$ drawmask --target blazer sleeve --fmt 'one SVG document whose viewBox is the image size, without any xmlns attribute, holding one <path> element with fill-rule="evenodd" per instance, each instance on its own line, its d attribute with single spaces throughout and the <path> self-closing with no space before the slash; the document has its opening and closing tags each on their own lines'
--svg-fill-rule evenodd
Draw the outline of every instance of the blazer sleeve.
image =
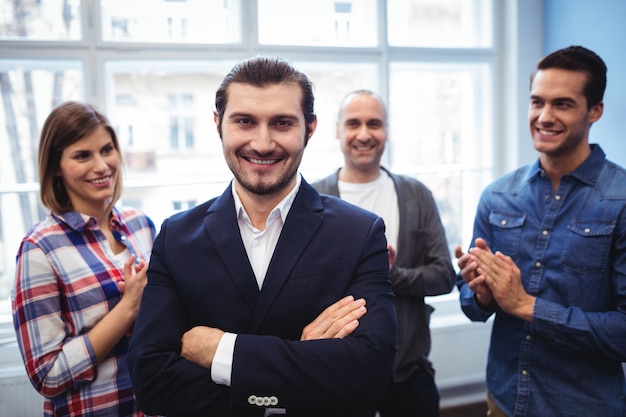
<svg viewBox="0 0 626 417">
<path fill-rule="evenodd" d="M 131 379 L 139 406 L 148 415 L 185 416 L 201 415 L 201 410 L 225 410 L 228 405 L 228 388 L 214 383 L 211 378 L 210 370 L 186 360 L 180 356 L 182 335 L 191 327 L 184 308 L 184 302 L 179 296 L 173 279 L 169 272 L 166 257 L 166 244 L 168 232 L 168 220 L 166 220 L 155 240 L 148 270 L 149 281 L 144 290 L 140 309 L 135 325 L 127 359 Z"/>
</svg>

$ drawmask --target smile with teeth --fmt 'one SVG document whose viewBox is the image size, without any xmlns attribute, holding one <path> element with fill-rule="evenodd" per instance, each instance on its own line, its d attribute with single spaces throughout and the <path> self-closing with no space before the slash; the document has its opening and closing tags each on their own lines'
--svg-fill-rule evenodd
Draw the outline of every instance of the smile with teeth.
<svg viewBox="0 0 626 417">
<path fill-rule="evenodd" d="M 278 159 L 262 159 L 250 158 L 246 158 L 252 163 L 262 165 L 269 165 L 274 164 L 278 162 Z"/>
<path fill-rule="evenodd" d="M 549 136 L 553 136 L 559 134 L 559 132 L 557 131 L 551 131 L 545 130 L 538 128 L 538 132 L 542 135 Z"/>
<path fill-rule="evenodd" d="M 111 180 L 109 179 L 112 177 L 109 176 L 105 177 L 104 177 L 88 181 L 94 184 L 102 184 L 106 183 Z"/>
</svg>

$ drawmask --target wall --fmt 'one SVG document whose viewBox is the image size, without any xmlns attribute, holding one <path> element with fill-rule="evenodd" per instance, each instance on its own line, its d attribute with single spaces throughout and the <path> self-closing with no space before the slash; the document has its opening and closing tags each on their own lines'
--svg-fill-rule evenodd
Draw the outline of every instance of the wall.
<svg viewBox="0 0 626 417">
<path fill-rule="evenodd" d="M 592 128 L 590 134 L 590 142 L 600 144 L 610 159 L 626 168 L 626 146 L 624 146 L 624 117 L 626 113 L 626 81 L 623 76 L 626 72 L 626 55 L 624 51 L 624 41 L 626 37 L 626 26 L 623 21 L 626 16 L 626 2 L 622 0 L 544 0 L 544 41 L 543 48 L 545 54 L 570 45 L 581 45 L 591 49 L 603 58 L 608 68 L 607 76 L 608 80 L 604 101 L 605 105 L 603 117 Z"/>
</svg>

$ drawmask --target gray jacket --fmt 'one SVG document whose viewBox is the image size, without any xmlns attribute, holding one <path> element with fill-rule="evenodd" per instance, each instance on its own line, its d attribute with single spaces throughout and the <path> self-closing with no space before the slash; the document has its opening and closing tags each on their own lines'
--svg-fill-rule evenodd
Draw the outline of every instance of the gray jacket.
<svg viewBox="0 0 626 417">
<path fill-rule="evenodd" d="M 418 180 L 405 176 L 393 174 L 383 168 L 393 180 L 398 198 L 399 212 L 399 231 L 396 261 L 391 271 L 392 288 L 396 296 L 395 301 L 398 322 L 397 335 L 398 349 L 395 357 L 393 381 L 402 382 L 418 369 L 424 369 L 434 374 L 432 365 L 428 358 L 431 346 L 429 324 L 430 314 L 435 310 L 424 302 L 424 297 L 449 293 L 453 288 L 456 277 L 446 239 L 435 201 L 430 190 Z M 312 184 L 319 192 L 340 197 L 338 187 L 338 170 L 324 179 Z"/>
</svg>

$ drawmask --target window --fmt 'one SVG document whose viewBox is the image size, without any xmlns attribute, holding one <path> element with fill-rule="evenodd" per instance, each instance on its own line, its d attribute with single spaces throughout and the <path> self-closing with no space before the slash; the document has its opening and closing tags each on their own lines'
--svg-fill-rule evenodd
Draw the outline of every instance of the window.
<svg viewBox="0 0 626 417">
<path fill-rule="evenodd" d="M 263 44 L 280 45 L 369 47 L 378 46 L 377 15 L 376 0 L 355 0 L 349 1 L 317 0 L 313 3 L 305 3 L 301 1 L 285 0 L 258 0 L 258 9 L 259 42 Z M 312 7 L 302 7 L 304 3 Z"/>
<path fill-rule="evenodd" d="M 39 40 L 51 41 L 56 40 L 81 40 L 82 18 L 82 6 L 79 0 L 20 0 L 16 1 L 2 0 L 0 4 L 0 39 Z"/>
<path fill-rule="evenodd" d="M 177 95 L 172 94 L 168 95 L 170 126 L 170 145 L 172 149 L 187 149 L 192 150 L 194 147 L 194 130 L 193 93 Z"/>
<path fill-rule="evenodd" d="M 0 132 L 0 302 L 8 299 L 15 268 L 15 256 L 20 242 L 27 229 L 44 216 L 46 212 L 40 204 L 37 185 L 37 171 L 36 164 L 39 135 L 42 123 L 54 106 L 66 100 L 79 99 L 83 96 L 83 68 L 79 60 L 39 59 L 20 59 L 0 58 L 0 88 L 3 98 L 0 110 L 0 125 L 4 127 Z M 0 303 L 0 314 L 4 311 Z"/>
<path fill-rule="evenodd" d="M 493 139 L 491 121 L 484 119 L 485 115 L 493 113 L 489 79 L 493 78 L 491 66 L 485 63 L 439 63 L 391 62 L 390 67 L 389 85 L 390 109 L 390 158 L 396 171 L 415 176 L 428 185 L 437 201 L 452 253 L 456 245 L 466 241 L 469 237 L 463 235 L 463 228 L 471 226 L 470 222 L 464 225 L 461 214 L 468 201 L 474 200 L 476 193 L 485 185 L 481 182 L 485 176 L 490 177 L 493 171 Z"/>
<path fill-rule="evenodd" d="M 388 36 L 389 44 L 395 46 L 462 48 L 490 47 L 494 44 L 492 25 L 493 14 L 490 2 L 465 0 L 394 0 L 388 2 Z"/>
<path fill-rule="evenodd" d="M 218 85 L 235 62 L 257 54 L 282 56 L 309 75 L 315 86 L 318 128 L 308 145 L 300 170 L 310 182 L 337 170 L 343 161 L 334 130 L 339 101 L 351 90 L 366 88 L 379 92 L 389 104 L 390 140 L 383 164 L 396 172 L 418 177 L 432 189 L 439 205 L 451 246 L 469 241 L 474 210 L 481 190 L 494 176 L 496 155 L 502 151 L 495 141 L 496 122 L 503 112 L 494 101 L 503 56 L 493 35 L 504 13 L 493 0 L 250 0 L 161 0 L 0 0 L 0 84 L 3 100 L 0 113 L 0 169 L 0 301 L 0 318 L 10 310 L 7 301 L 14 276 L 16 251 L 27 229 L 47 214 L 38 201 L 36 167 L 37 144 L 42 122 L 55 105 L 69 99 L 87 100 L 102 109 L 114 125 L 119 136 L 127 168 L 122 204 L 131 204 L 145 211 L 159 225 L 166 217 L 220 194 L 232 176 L 223 159 L 220 140 L 213 119 L 214 96 Z"/>
<path fill-rule="evenodd" d="M 194 200 L 191 200 L 187 201 L 173 201 L 173 211 L 178 212 L 190 209 L 196 206 L 197 202 Z"/>
<path fill-rule="evenodd" d="M 241 42 L 241 21 L 240 0 L 209 1 L 203 0 L 182 0 L 178 1 L 164 0 L 100 0 L 100 11 L 102 32 L 101 36 L 104 41 L 110 41 L 131 43 L 140 42 L 157 43 L 204 44 L 208 43 L 229 44 Z"/>
</svg>

